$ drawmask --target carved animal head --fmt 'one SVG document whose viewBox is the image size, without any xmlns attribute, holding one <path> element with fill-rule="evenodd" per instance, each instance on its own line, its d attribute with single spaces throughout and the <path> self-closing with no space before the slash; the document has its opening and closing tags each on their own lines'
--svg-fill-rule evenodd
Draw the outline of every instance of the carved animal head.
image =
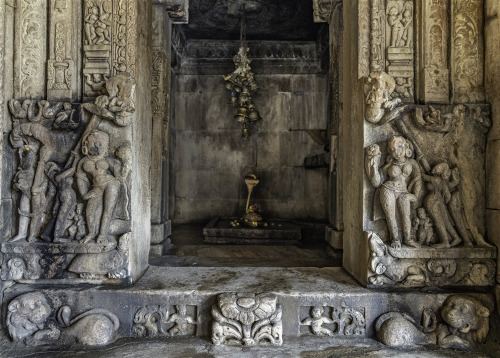
<svg viewBox="0 0 500 358">
<path fill-rule="evenodd" d="M 474 342 L 483 343 L 486 339 L 489 328 L 489 320 L 490 310 L 483 305 L 479 300 L 467 295 L 454 295 L 447 298 L 443 305 L 441 314 L 443 319 L 452 329 L 457 330 L 461 333 L 465 334 L 468 340 Z"/>
<path fill-rule="evenodd" d="M 21 295 L 12 300 L 8 306 L 7 321 L 7 325 L 9 333 L 13 340 L 16 341 L 22 340 L 32 335 L 37 331 L 44 328 L 45 323 L 52 311 L 44 294 L 40 292 L 29 292 Z"/>
</svg>

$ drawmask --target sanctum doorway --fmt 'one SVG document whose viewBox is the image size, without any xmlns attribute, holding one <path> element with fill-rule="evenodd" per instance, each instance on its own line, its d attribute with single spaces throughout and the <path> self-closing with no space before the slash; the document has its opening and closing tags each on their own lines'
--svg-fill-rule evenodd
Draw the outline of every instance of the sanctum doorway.
<svg viewBox="0 0 500 358">
<path fill-rule="evenodd" d="M 341 41 L 341 32 L 330 31 L 327 23 L 314 22 L 313 3 L 307 0 L 290 2 L 272 1 L 207 1 L 190 2 L 189 23 L 171 26 L 172 65 L 168 150 L 168 184 L 163 187 L 162 196 L 168 191 L 168 200 L 163 201 L 170 224 L 171 234 L 164 257 L 151 259 L 150 264 L 218 266 L 311 266 L 316 267 L 341 266 L 341 245 L 331 246 L 324 238 L 330 236 L 338 215 L 335 200 L 335 151 L 338 116 L 331 102 L 334 87 L 338 87 L 339 53 L 330 55 L 329 38 L 334 35 L 337 44 Z M 248 125 L 249 137 L 242 138 L 242 123 L 235 119 L 239 106 L 230 104 L 231 92 L 224 84 L 224 77 L 236 70 L 233 58 L 238 52 L 242 35 L 248 44 L 250 63 L 258 89 L 252 96 L 253 104 L 263 118 Z M 244 216 L 248 190 L 244 180 L 249 173 L 259 177 L 259 183 L 252 192 L 250 206 L 258 204 L 263 221 L 259 223 L 262 236 L 243 221 L 236 225 L 234 220 Z M 217 229 L 217 243 L 207 243 L 203 228 Z M 224 240 L 225 230 L 233 232 L 239 239 Z M 336 28 L 341 29 L 341 16 L 337 14 Z M 249 231 L 251 244 L 240 231 Z"/>
</svg>

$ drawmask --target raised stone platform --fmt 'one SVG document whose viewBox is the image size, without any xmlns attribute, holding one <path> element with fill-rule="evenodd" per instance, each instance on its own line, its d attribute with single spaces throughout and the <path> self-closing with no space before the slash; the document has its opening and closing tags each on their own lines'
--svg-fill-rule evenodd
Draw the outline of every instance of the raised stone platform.
<svg viewBox="0 0 500 358">
<path fill-rule="evenodd" d="M 235 227 L 230 224 L 236 218 L 222 218 L 216 217 L 209 222 L 202 231 L 205 237 L 204 242 L 211 243 L 236 244 L 281 245 L 294 245 L 299 243 L 301 239 L 301 232 L 300 227 L 287 221 L 273 220 L 267 220 L 267 226 L 252 227 L 243 223 Z"/>
<path fill-rule="evenodd" d="M 147 272 L 136 284 L 118 289 L 111 286 L 70 288 L 66 285 L 34 287 L 26 284 L 19 284 L 5 290 L 4 294 L 3 313 L 11 301 L 23 293 L 37 291 L 45 294 L 53 312 L 63 305 L 70 306 L 75 315 L 94 309 L 106 310 L 116 315 L 120 323 L 117 333 L 117 337 L 149 337 L 144 318 L 152 314 L 161 316 L 164 324 L 158 335 L 167 340 L 173 338 L 169 332 L 173 326 L 171 319 L 183 306 L 191 321 L 183 335 L 203 337 L 208 345 L 212 332 L 214 306 L 224 292 L 247 295 L 265 293 L 274 297 L 282 314 L 282 334 L 284 345 L 292 339 L 315 337 L 307 322 L 314 307 L 323 307 L 326 315 L 336 318 L 342 330 L 331 326 L 332 338 L 355 341 L 375 337 L 374 326 L 375 320 L 382 314 L 396 310 L 409 315 L 418 321 L 425 308 L 438 312 L 445 299 L 456 292 L 444 291 L 427 291 L 393 292 L 367 289 L 361 286 L 341 268 L 195 268 L 187 267 L 171 268 L 150 266 Z M 494 300 L 492 295 L 479 291 L 475 293 L 471 291 L 467 293 L 476 297 L 493 310 Z"/>
</svg>

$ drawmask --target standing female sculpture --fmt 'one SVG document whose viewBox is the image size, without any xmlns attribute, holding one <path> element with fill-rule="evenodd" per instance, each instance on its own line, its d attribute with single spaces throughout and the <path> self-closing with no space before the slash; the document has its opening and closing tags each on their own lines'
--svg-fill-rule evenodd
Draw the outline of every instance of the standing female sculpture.
<svg viewBox="0 0 500 358">
<path fill-rule="evenodd" d="M 388 143 L 389 155 L 386 160 L 386 164 L 380 169 L 380 160 L 381 154 L 379 146 L 375 144 L 366 149 L 365 168 L 368 176 L 373 186 L 379 189 L 380 202 L 385 215 L 391 239 L 391 246 L 395 248 L 401 248 L 401 230 L 403 235 L 403 242 L 407 245 L 413 247 L 421 246 L 411 238 L 411 203 L 418 203 L 421 199 L 422 193 L 422 181 L 420 168 L 417 162 L 413 157 L 413 145 L 407 140 L 400 136 L 393 136 Z"/>
</svg>

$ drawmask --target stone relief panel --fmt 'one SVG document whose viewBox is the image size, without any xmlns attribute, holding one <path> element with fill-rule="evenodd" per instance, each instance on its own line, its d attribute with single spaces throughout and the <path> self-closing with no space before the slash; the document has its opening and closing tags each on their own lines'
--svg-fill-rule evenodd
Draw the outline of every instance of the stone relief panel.
<svg viewBox="0 0 500 358">
<path fill-rule="evenodd" d="M 414 96 L 414 36 L 413 32 L 414 26 L 414 9 L 413 0 L 408 0 L 404 1 L 398 0 L 387 0 L 385 15 L 386 19 L 386 41 L 387 55 L 386 59 L 388 63 L 387 70 L 388 74 L 395 78 L 396 85 L 393 97 L 400 98 L 406 102 L 413 102 Z"/>
<path fill-rule="evenodd" d="M 129 192 L 132 155 L 129 143 L 123 139 L 134 112 L 135 80 L 130 74 L 122 73 L 106 81 L 105 94 L 100 96 L 94 101 L 77 106 L 68 102 L 50 102 L 46 100 L 11 100 L 9 104 L 13 125 L 9 138 L 11 144 L 17 152 L 18 169 L 11 184 L 16 198 L 17 229 L 13 228 L 17 234 L 1 244 L 1 250 L 3 254 L 2 279 L 69 279 L 79 277 L 85 279 L 120 279 L 128 276 L 128 255 L 130 223 L 129 214 Z"/>
<path fill-rule="evenodd" d="M 380 316 L 375 323 L 376 336 L 379 341 L 386 345 L 394 347 L 408 347 L 426 345 L 436 345 L 446 349 L 465 349 L 476 343 L 484 343 L 489 330 L 489 318 L 491 311 L 481 302 L 476 298 L 466 295 L 452 295 L 445 300 L 439 314 L 429 308 L 425 308 L 422 313 L 421 325 L 409 314 L 397 312 L 389 312 Z"/>
<path fill-rule="evenodd" d="M 415 49 L 414 21 L 415 17 L 414 12 L 414 4 L 413 0 L 372 0 L 370 6 L 370 43 L 369 48 L 370 68 L 370 72 L 387 72 L 390 76 L 394 78 L 395 86 L 392 94 L 392 98 L 399 98 L 405 102 L 414 102 L 414 57 Z"/>
<path fill-rule="evenodd" d="M 365 336 L 366 330 L 366 323 L 364 309 L 358 310 L 353 309 L 343 302 L 340 307 L 323 306 L 303 307 L 300 308 L 300 330 L 303 335 L 311 334 L 319 336 Z"/>
<path fill-rule="evenodd" d="M 277 303 L 277 297 L 272 294 L 245 294 L 228 293 L 217 296 L 217 302 L 212 308 L 212 314 L 214 321 L 212 325 L 212 341 L 215 345 L 228 344 L 240 344 L 246 346 L 264 345 L 267 344 L 278 346 L 283 345 L 282 330 L 282 310 L 281 305 Z"/>
<path fill-rule="evenodd" d="M 45 56 L 41 55 L 46 53 L 47 32 L 47 0 L 24 0 L 16 2 L 15 23 L 15 34 L 16 58 L 14 88 L 15 96 L 19 98 L 42 98 L 45 94 L 45 78 L 46 60 Z"/>
<path fill-rule="evenodd" d="M 481 286 L 492 285 L 495 267 L 496 249 L 484 239 L 485 190 L 484 173 L 485 149 L 485 136 L 491 125 L 488 105 L 403 105 L 399 99 L 391 99 L 391 93 L 394 88 L 394 78 L 383 72 L 374 72 L 366 80 L 369 88 L 366 94 L 365 118 L 370 129 L 365 155 L 365 170 L 367 181 L 367 194 L 365 198 L 365 229 L 371 253 L 368 280 L 372 285 L 393 284 L 409 286 L 444 285 L 463 286 L 476 285 L 471 282 L 479 282 Z"/>
<path fill-rule="evenodd" d="M 71 307 L 64 305 L 56 309 L 43 292 L 35 291 L 20 295 L 11 301 L 7 308 L 6 324 L 9 335 L 14 342 L 22 342 L 30 346 L 53 345 L 69 345 L 80 344 L 88 346 L 102 346 L 113 342 L 117 337 L 117 331 L 120 325 L 118 317 L 110 311 L 101 309 L 92 309 L 74 316 Z"/>
<path fill-rule="evenodd" d="M 83 73 L 85 78 L 84 91 L 84 97 L 95 97 L 104 94 L 106 80 L 110 77 L 122 72 L 126 72 L 133 76 L 135 75 L 135 43 L 136 35 L 135 31 L 137 10 L 134 0 L 84 0 L 84 68 Z"/>
<path fill-rule="evenodd" d="M 136 313 L 133 320 L 134 324 L 132 329 L 135 335 L 142 337 L 151 337 L 164 336 L 171 337 L 175 336 L 196 335 L 196 327 L 198 323 L 197 314 L 197 307 L 191 305 L 179 304 L 171 306 L 146 306 L 139 309 Z"/>
<path fill-rule="evenodd" d="M 483 40 L 483 10 L 484 4 L 483 0 L 451 0 L 451 6 L 452 28 L 451 33 L 452 83 L 453 103 L 474 103 L 484 101 L 485 97 L 484 92 L 484 79 L 483 75 L 484 69 Z"/>
</svg>

